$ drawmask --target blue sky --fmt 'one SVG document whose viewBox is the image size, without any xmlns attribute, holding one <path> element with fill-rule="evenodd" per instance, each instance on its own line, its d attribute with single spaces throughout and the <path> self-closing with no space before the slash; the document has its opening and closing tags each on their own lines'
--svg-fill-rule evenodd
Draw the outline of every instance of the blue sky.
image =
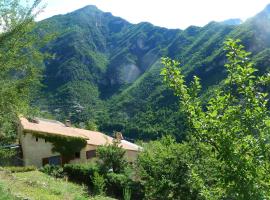
<svg viewBox="0 0 270 200">
<path fill-rule="evenodd" d="M 147 21 L 159 26 L 170 28 L 179 28 L 183 29 L 191 25 L 203 26 L 204 25 L 211 21 L 222 21 L 231 18 L 240 18 L 243 20 L 253 16 L 262 10 L 266 5 L 270 3 L 270 0 L 43 0 L 47 3 L 47 7 L 44 11 L 37 19 L 40 20 L 54 15 L 67 13 L 87 5 L 95 5 L 100 9 L 107 12 L 111 12 L 114 16 L 119 16 L 133 23 L 138 23 L 143 21 Z"/>
</svg>

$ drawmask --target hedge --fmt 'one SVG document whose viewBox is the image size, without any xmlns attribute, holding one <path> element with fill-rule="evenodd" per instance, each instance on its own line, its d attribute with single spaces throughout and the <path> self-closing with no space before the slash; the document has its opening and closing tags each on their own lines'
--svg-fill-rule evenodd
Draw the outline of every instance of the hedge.
<svg viewBox="0 0 270 200">
<path fill-rule="evenodd" d="M 125 174 L 108 173 L 106 176 L 106 186 L 108 194 L 113 196 L 119 198 L 123 197 L 123 193 L 125 189 L 129 188 L 131 191 L 131 199 L 142 199 L 144 198 L 143 187 L 139 181 L 135 181 L 133 180 Z"/>
<path fill-rule="evenodd" d="M 131 194 L 132 198 L 130 199 L 143 199 L 144 197 L 144 192 L 143 187 L 139 181 L 135 181 L 131 179 L 128 175 L 123 173 L 122 174 L 112 173 L 114 172 L 109 172 L 105 174 L 103 174 L 105 179 L 106 189 L 108 195 L 113 196 L 117 198 L 122 198 L 123 196 L 123 191 L 128 188 L 131 190 Z M 80 184 L 84 184 L 88 186 L 90 190 L 93 189 L 93 181 L 94 173 L 96 172 L 100 173 L 99 167 L 94 163 L 87 163 L 85 164 L 66 164 L 63 169 L 64 173 L 68 176 L 69 180 Z"/>
<path fill-rule="evenodd" d="M 78 183 L 82 183 L 89 186 L 92 186 L 92 178 L 94 175 L 94 173 L 99 171 L 98 166 L 93 163 L 88 163 L 84 164 L 66 164 L 63 169 L 65 174 L 67 175 L 70 180 Z"/>
<path fill-rule="evenodd" d="M 13 173 L 26 172 L 38 170 L 37 169 L 35 166 L 29 166 L 21 167 L 11 166 L 9 167 L 5 167 L 2 169 L 9 171 Z"/>
</svg>

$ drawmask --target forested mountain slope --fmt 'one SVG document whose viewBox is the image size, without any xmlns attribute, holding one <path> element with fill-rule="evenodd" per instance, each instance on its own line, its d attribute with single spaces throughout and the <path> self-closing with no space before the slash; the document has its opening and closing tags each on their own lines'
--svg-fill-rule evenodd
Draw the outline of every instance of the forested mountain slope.
<svg viewBox="0 0 270 200">
<path fill-rule="evenodd" d="M 223 42 L 229 37 L 241 39 L 247 50 L 253 52 L 252 56 L 262 73 L 270 67 L 270 6 L 266 7 L 262 12 L 242 23 L 211 22 L 203 27 L 191 26 L 184 30 L 174 30 L 158 27 L 148 23 L 131 24 L 123 19 L 101 11 L 94 6 L 88 6 L 69 14 L 55 16 L 39 23 L 39 30 L 42 34 L 56 31 L 59 35 L 44 50 L 51 52 L 52 58 L 46 61 L 44 73 L 44 87 L 41 98 L 37 100 L 39 106 L 44 110 L 48 110 L 56 117 L 61 119 L 70 118 L 76 122 L 87 122 L 96 123 L 100 130 L 110 133 L 115 130 L 122 131 L 127 137 L 145 139 L 158 137 L 164 134 L 173 134 L 179 139 L 184 139 L 185 118 L 177 109 L 177 98 L 163 86 L 160 75 L 160 57 L 167 56 L 181 61 L 183 69 L 189 80 L 194 74 L 200 77 L 205 91 L 221 82 L 225 74 L 224 65 L 225 61 L 225 54 L 223 50 Z M 46 25 L 46 29 L 42 28 Z"/>
</svg>

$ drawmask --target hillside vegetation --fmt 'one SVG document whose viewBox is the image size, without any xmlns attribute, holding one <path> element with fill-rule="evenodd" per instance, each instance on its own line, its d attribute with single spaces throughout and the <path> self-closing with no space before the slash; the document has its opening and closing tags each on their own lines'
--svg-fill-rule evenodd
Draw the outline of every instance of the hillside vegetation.
<svg viewBox="0 0 270 200">
<path fill-rule="evenodd" d="M 181 61 L 182 67 L 188 82 L 195 74 L 201 78 L 203 89 L 206 93 L 214 86 L 219 85 L 226 75 L 224 66 L 225 60 L 225 54 L 222 46 L 227 37 L 241 39 L 247 50 L 253 52 L 252 57 L 259 67 L 260 72 L 265 72 L 268 68 L 270 61 L 267 56 L 270 48 L 269 35 L 270 37 L 269 5 L 261 13 L 241 24 L 237 23 L 211 22 L 203 27 L 191 26 L 184 30 L 174 30 L 158 27 L 148 23 L 131 24 L 123 19 L 101 11 L 94 6 L 88 6 L 81 9 L 65 15 L 58 15 L 40 22 L 38 30 L 41 35 L 55 31 L 59 33 L 57 38 L 48 44 L 44 49 L 50 52 L 53 57 L 45 62 L 44 79 L 44 88 L 39 99 L 35 101 L 43 111 L 48 111 L 55 117 L 62 120 L 70 117 L 74 123 L 83 122 L 90 125 L 97 124 L 100 130 L 109 133 L 116 131 L 122 131 L 128 138 L 153 139 L 168 134 L 174 135 L 179 141 L 185 138 L 184 131 L 186 127 L 185 116 L 178 111 L 176 97 L 162 85 L 162 80 L 159 74 L 161 68 L 160 57 L 167 56 Z"/>
<path fill-rule="evenodd" d="M 56 200 L 84 200 L 88 199 L 95 200 L 109 200 L 112 198 L 101 197 L 91 198 L 87 195 L 87 191 L 85 187 L 68 182 L 61 179 L 56 179 L 38 171 L 15 173 L 11 174 L 10 172 L 6 171 L 0 171 L 0 199 L 3 200 L 28 199 L 39 200 L 45 199 Z"/>
</svg>

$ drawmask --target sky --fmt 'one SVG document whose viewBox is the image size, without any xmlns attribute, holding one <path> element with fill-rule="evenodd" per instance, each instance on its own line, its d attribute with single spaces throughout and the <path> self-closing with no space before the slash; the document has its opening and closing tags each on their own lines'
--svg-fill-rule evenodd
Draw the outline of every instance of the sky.
<svg viewBox="0 0 270 200">
<path fill-rule="evenodd" d="M 255 15 L 259 12 L 264 9 L 267 4 L 270 4 L 270 0 L 44 0 L 47 6 L 37 19 L 41 20 L 57 14 L 64 14 L 88 5 L 95 5 L 103 11 L 110 12 L 114 15 L 121 17 L 132 23 L 149 22 L 158 26 L 170 28 L 178 28 L 183 29 L 191 25 L 202 26 L 211 21 L 223 21 L 232 18 L 239 18 L 244 20 Z"/>
</svg>

